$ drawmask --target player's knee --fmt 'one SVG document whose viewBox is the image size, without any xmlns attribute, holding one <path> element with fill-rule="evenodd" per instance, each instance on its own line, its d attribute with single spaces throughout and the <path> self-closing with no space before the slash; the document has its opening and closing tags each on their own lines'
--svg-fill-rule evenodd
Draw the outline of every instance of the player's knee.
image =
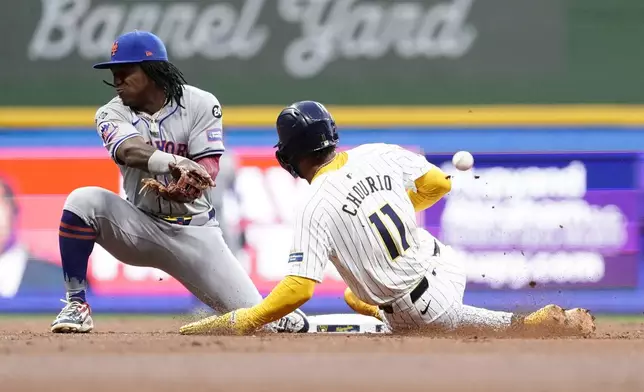
<svg viewBox="0 0 644 392">
<path fill-rule="evenodd" d="M 71 192 L 68 196 L 65 203 L 64 208 L 73 211 L 80 211 L 87 215 L 92 215 L 104 205 L 105 205 L 104 201 L 110 192 L 102 188 L 101 187 L 90 187 L 84 187 L 78 188 Z"/>
</svg>

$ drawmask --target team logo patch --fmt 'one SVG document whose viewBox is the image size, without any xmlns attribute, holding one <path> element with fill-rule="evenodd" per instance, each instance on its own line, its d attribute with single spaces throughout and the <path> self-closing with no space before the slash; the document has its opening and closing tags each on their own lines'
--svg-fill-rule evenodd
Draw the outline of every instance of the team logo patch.
<svg viewBox="0 0 644 392">
<path fill-rule="evenodd" d="M 118 131 L 118 125 L 112 122 L 105 122 L 100 124 L 100 126 L 99 131 L 102 139 L 105 144 L 109 144 L 114 138 Z"/>
<path fill-rule="evenodd" d="M 207 131 L 207 140 L 210 142 L 221 141 L 222 139 L 222 129 L 212 129 Z"/>
<path fill-rule="evenodd" d="M 288 259 L 288 263 L 298 262 L 302 262 L 304 257 L 303 252 L 295 252 L 297 253 L 292 253 L 290 254 Z"/>
</svg>

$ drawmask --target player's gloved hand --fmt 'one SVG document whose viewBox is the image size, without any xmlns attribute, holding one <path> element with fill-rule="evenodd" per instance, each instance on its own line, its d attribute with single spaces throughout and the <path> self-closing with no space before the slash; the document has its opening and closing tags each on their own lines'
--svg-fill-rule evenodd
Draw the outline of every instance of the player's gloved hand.
<svg viewBox="0 0 644 392">
<path fill-rule="evenodd" d="M 173 180 L 167 186 L 152 178 L 142 180 L 144 185 L 140 192 L 151 190 L 161 197 L 167 200 L 185 203 L 193 201 L 202 196 L 204 190 L 215 186 L 214 182 L 211 177 L 201 165 L 189 159 L 181 159 L 176 162 L 172 162 L 168 164 Z"/>
<path fill-rule="evenodd" d="M 185 335 L 211 334 L 230 335 L 244 335 L 256 331 L 256 328 L 251 321 L 250 312 L 250 308 L 242 308 L 230 312 L 220 316 L 213 316 L 185 325 L 180 328 L 180 334 Z"/>
<path fill-rule="evenodd" d="M 189 159 L 185 159 L 175 163 L 170 163 L 169 166 L 171 174 L 177 183 L 177 188 L 184 189 L 188 197 L 193 200 L 201 196 L 204 190 L 215 186 L 215 184 L 208 172 L 200 164 Z M 179 193 L 179 195 L 183 195 L 183 193 Z"/>
</svg>

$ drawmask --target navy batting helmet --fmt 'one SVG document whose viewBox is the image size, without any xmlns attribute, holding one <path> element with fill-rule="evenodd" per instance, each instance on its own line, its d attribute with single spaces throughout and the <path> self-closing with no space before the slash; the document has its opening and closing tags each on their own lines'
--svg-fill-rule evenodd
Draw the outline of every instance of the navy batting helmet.
<svg viewBox="0 0 644 392">
<path fill-rule="evenodd" d="M 327 109 L 320 103 L 313 101 L 301 101 L 293 104 L 282 110 L 277 119 L 276 125 L 279 141 L 274 147 L 277 147 L 276 157 L 281 166 L 292 174 L 295 178 L 301 177 L 296 166 L 298 160 L 309 154 L 337 144 L 339 139 L 336 129 L 335 122 Z"/>
</svg>

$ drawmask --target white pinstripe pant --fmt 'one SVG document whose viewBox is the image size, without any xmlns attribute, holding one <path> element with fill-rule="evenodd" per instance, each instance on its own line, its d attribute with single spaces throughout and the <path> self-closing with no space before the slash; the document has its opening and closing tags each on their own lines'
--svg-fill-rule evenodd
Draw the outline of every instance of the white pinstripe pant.
<svg viewBox="0 0 644 392">
<path fill-rule="evenodd" d="M 462 304 L 466 281 L 466 274 L 462 264 L 449 247 L 442 246 L 440 256 L 432 257 L 432 267 L 428 271 L 426 277 L 430 286 L 415 303 L 412 303 L 409 293 L 391 304 L 393 313 L 387 313 L 381 310 L 380 313 L 386 323 L 392 331 L 398 331 L 404 329 L 420 327 L 429 324 L 439 325 L 449 328 L 457 327 L 459 320 L 459 314 Z"/>
<path fill-rule="evenodd" d="M 393 313 L 380 312 L 382 318 L 391 330 L 396 332 L 407 329 L 412 329 L 430 325 L 448 329 L 466 326 L 481 328 L 501 329 L 511 326 L 512 313 L 494 311 L 463 305 L 463 297 L 466 284 L 466 272 L 462 262 L 451 248 L 442 245 L 440 256 L 432 257 L 432 266 L 426 276 L 429 284 L 428 288 L 415 303 L 412 303 L 409 293 L 391 304 Z"/>
</svg>

